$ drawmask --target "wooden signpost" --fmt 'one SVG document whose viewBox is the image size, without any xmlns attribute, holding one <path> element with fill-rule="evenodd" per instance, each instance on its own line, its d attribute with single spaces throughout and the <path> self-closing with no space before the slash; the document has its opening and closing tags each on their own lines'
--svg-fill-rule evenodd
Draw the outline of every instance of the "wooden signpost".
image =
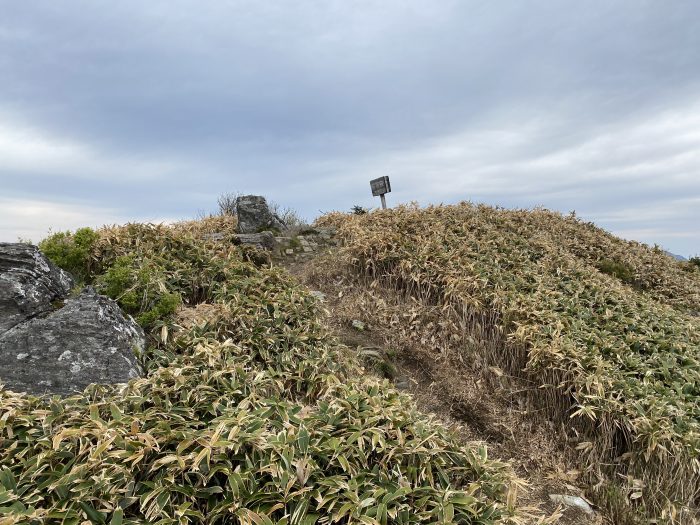
<svg viewBox="0 0 700 525">
<path fill-rule="evenodd" d="M 371 180 L 370 183 L 373 196 L 380 196 L 383 209 L 386 209 L 386 205 L 385 194 L 391 192 L 391 187 L 388 175 L 379 178 Z"/>
</svg>

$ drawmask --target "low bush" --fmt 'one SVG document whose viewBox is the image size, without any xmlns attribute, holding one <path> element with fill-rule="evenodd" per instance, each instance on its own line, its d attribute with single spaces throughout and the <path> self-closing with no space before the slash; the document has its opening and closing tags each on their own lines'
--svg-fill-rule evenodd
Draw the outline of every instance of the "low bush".
<svg viewBox="0 0 700 525">
<path fill-rule="evenodd" d="M 139 324 L 147 330 L 153 327 L 158 320 L 167 318 L 176 311 L 181 302 L 180 294 L 167 292 L 166 281 L 167 277 L 165 268 L 149 260 L 140 260 L 133 256 L 123 256 L 116 259 L 103 275 L 98 278 L 97 283 L 98 290 L 117 301 L 124 311 L 134 316 Z"/>
<path fill-rule="evenodd" d="M 308 223 L 301 217 L 297 211 L 289 207 L 284 207 L 273 201 L 269 201 L 269 206 L 272 213 L 276 215 L 287 228 L 292 228 L 305 226 Z"/>
<path fill-rule="evenodd" d="M 602 259 L 595 264 L 596 268 L 603 273 L 610 275 L 617 278 L 627 284 L 635 284 L 635 279 L 634 270 L 630 266 L 618 261 L 614 261 L 609 259 Z"/>
<path fill-rule="evenodd" d="M 237 199 L 243 194 L 239 192 L 232 193 L 228 192 L 220 195 L 217 201 L 219 210 L 219 214 L 223 215 L 236 216 L 237 214 Z"/>
<path fill-rule="evenodd" d="M 87 227 L 76 230 L 74 234 L 68 231 L 55 233 L 40 242 L 38 247 L 53 263 L 67 271 L 81 284 L 90 283 L 96 262 L 91 255 L 99 234 Z"/>
</svg>

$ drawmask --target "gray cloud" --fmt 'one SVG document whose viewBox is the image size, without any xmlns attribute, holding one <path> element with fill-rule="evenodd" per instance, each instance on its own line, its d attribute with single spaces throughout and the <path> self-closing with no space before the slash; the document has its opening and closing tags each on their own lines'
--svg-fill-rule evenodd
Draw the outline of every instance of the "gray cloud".
<svg viewBox="0 0 700 525">
<path fill-rule="evenodd" d="M 40 238 L 47 229 L 115 221 L 183 218 L 214 208 L 217 195 L 226 191 L 260 192 L 311 217 L 323 210 L 375 204 L 368 195 L 368 178 L 390 173 L 395 188 L 389 202 L 454 202 L 465 198 L 521 208 L 540 205 L 580 214 L 621 235 L 663 245 L 685 255 L 700 252 L 698 199 L 700 191 L 700 33 L 695 29 L 700 9 L 696 2 L 586 2 L 536 1 L 527 3 L 472 1 L 426 2 L 361 1 L 357 2 L 100 2 L 68 0 L 56 4 L 3 3 L 0 29 L 0 237 L 11 240 L 18 235 Z M 19 210 L 45 210 L 32 215 Z"/>
</svg>

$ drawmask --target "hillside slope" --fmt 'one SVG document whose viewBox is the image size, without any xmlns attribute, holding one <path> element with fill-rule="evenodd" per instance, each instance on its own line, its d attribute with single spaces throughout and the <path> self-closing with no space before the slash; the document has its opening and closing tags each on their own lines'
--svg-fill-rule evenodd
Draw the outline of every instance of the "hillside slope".
<svg viewBox="0 0 700 525">
<path fill-rule="evenodd" d="M 357 362 L 321 327 L 318 302 L 282 270 L 262 265 L 255 253 L 232 245 L 235 222 L 223 217 L 168 227 L 136 224 L 53 236 L 41 246 L 57 262 L 114 298 L 150 332 L 150 343 L 142 358 L 147 375 L 122 386 L 93 386 L 69 398 L 36 398 L 0 389 L 0 523 L 181 523 L 302 524 L 325 523 L 507 523 L 513 514 L 509 494 L 514 482 L 506 465 L 490 459 L 481 445 L 461 446 L 442 425 L 418 412 L 410 398 L 383 382 L 361 375 Z"/>
<path fill-rule="evenodd" d="M 406 207 L 360 216 L 332 214 L 320 219 L 320 225 L 336 227 L 345 247 L 336 261 L 365 279 L 368 287 L 389 289 L 429 309 L 440 309 L 440 334 L 432 339 L 436 349 L 459 352 L 467 365 L 482 369 L 486 377 L 493 366 L 538 386 L 523 392 L 535 408 L 532 416 L 559 421 L 567 427 L 565 439 L 574 440 L 582 463 L 600 501 L 618 515 L 629 509 L 641 519 L 691 523 L 700 492 L 700 401 L 698 397 L 700 386 L 700 273 L 664 255 L 660 250 L 618 239 L 588 223 L 544 210 L 508 210 L 466 204 L 426 208 Z"/>
</svg>

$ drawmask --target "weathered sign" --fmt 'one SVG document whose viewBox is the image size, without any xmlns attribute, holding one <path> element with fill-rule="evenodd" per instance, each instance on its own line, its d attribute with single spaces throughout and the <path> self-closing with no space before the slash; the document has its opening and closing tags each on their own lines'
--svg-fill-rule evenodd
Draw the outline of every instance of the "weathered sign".
<svg viewBox="0 0 700 525">
<path fill-rule="evenodd" d="M 370 183 L 373 196 L 380 196 L 385 194 L 391 192 L 391 188 L 389 178 L 388 176 L 384 176 L 379 178 L 371 180 Z"/>
</svg>

